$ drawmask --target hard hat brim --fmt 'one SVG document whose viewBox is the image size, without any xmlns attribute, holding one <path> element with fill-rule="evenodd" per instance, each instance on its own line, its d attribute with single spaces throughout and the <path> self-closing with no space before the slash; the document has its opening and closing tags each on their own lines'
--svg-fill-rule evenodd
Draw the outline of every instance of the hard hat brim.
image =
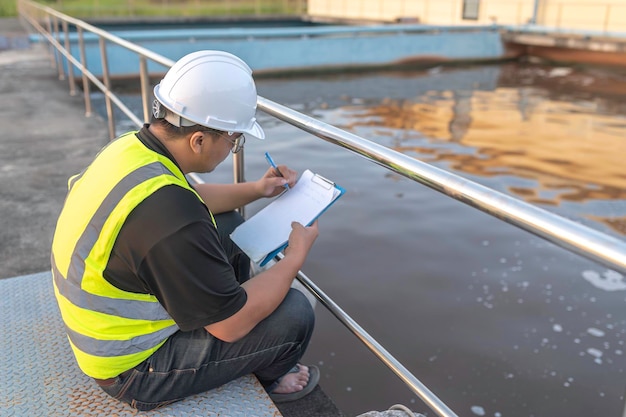
<svg viewBox="0 0 626 417">
<path fill-rule="evenodd" d="M 250 136 L 257 139 L 261 140 L 265 140 L 265 135 L 264 131 L 257 121 L 254 121 L 254 122 L 251 128 L 247 129 L 243 132 L 246 136 Z"/>
</svg>

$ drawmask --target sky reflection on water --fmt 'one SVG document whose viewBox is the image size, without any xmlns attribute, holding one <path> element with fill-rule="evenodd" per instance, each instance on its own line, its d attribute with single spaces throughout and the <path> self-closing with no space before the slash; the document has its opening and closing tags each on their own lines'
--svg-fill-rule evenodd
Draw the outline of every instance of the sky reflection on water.
<svg viewBox="0 0 626 417">
<path fill-rule="evenodd" d="M 604 203 L 626 199 L 626 172 L 623 168 L 623 161 L 626 154 L 626 118 L 615 110 L 626 110 L 624 105 L 617 107 L 606 103 L 603 98 L 587 99 L 551 98 L 548 90 L 532 86 L 505 86 L 489 91 L 474 90 L 432 91 L 411 98 L 371 100 L 367 101 L 346 97 L 348 104 L 326 112 L 324 116 L 334 124 L 428 163 L 432 163 L 489 185 L 530 203 L 546 206 L 561 206 L 564 202 L 596 203 L 599 208 L 612 206 Z M 602 213 L 587 214 L 587 218 L 602 223 L 620 234 L 626 234 L 626 213 L 613 213 L 607 210 Z M 537 68 L 537 73 L 556 80 L 572 75 L 569 71 L 557 72 L 558 76 Z M 587 86 L 593 85 L 593 81 L 586 81 Z"/>
</svg>

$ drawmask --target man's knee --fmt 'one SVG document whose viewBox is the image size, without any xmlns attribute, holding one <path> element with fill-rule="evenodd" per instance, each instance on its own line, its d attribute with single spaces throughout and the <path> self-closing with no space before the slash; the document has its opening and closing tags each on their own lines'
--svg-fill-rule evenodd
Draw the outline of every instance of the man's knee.
<svg viewBox="0 0 626 417">
<path fill-rule="evenodd" d="M 281 323 L 291 331 L 299 334 L 298 338 L 303 338 L 308 339 L 313 330 L 315 323 L 315 316 L 313 308 L 304 294 L 299 290 L 291 288 L 288 293 L 283 302 L 277 311 L 281 317 Z"/>
</svg>

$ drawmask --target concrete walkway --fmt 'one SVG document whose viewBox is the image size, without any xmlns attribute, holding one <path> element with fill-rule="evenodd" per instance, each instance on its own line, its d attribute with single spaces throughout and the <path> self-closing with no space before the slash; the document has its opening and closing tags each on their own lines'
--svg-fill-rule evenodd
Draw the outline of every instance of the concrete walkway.
<svg viewBox="0 0 626 417">
<path fill-rule="evenodd" d="M 4 278 L 50 270 L 49 255 L 55 223 L 65 196 L 67 179 L 84 168 L 97 152 L 109 140 L 106 122 L 97 116 L 85 117 L 82 95 L 70 96 L 67 82 L 59 80 L 47 50 L 41 46 L 30 46 L 27 34 L 16 19 L 0 19 L 0 127 L 0 268 L 0 278 Z"/>
</svg>

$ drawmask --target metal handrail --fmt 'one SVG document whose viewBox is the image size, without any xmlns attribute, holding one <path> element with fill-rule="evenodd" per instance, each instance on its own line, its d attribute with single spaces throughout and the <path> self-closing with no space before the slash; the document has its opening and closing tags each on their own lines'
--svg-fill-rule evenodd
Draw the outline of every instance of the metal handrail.
<svg viewBox="0 0 626 417">
<path fill-rule="evenodd" d="M 626 273 L 626 242 L 590 228 L 461 177 L 360 137 L 259 96 L 258 105 L 261 110 L 275 117 L 338 146 L 345 148 L 377 164 L 487 213 L 508 223 L 512 224 L 582 256 L 605 265 L 610 268 Z"/>
<path fill-rule="evenodd" d="M 516 226 L 580 255 L 622 272 L 626 272 L 626 242 L 574 222 L 422 162 L 261 97 L 257 100 L 259 109 L 281 120 L 334 144 L 349 150 L 371 161 Z M 140 72 L 144 113 L 144 119 L 148 117 L 147 89 L 148 77 L 146 60 L 150 60 L 169 68 L 174 62 L 153 52 L 124 40 L 79 20 L 72 18 L 47 7 L 38 5 L 28 0 L 20 0 L 20 14 L 30 23 L 70 62 L 100 89 L 107 100 L 107 113 L 110 124 L 114 114 L 108 108 L 111 102 L 117 105 L 138 127 L 143 123 L 109 90 L 108 70 L 103 70 L 104 84 L 87 70 L 82 51 L 80 61 L 75 59 L 57 40 L 59 36 L 47 31 L 25 10 L 29 7 L 44 12 L 48 18 L 53 17 L 93 33 L 99 37 L 104 66 L 106 66 L 106 51 L 104 47 L 104 40 L 114 43 L 140 55 Z M 327 308 L 345 325 L 380 359 L 405 382 L 416 395 L 442 417 L 457 416 L 431 392 L 308 278 L 300 271 L 298 278 L 316 297 Z M 243 158 L 235 162 L 235 181 L 243 179 Z M 197 174 L 189 175 L 194 181 L 203 182 Z M 57 64 L 58 70 L 62 72 L 62 66 Z"/>
<path fill-rule="evenodd" d="M 336 303 L 327 295 L 309 278 L 302 271 L 298 271 L 297 279 L 342 323 L 373 353 L 409 387 L 419 396 L 421 400 L 440 416 L 456 416 L 456 414 L 421 382 L 405 367 L 353 319 Z M 284 255 L 278 253 L 277 258 L 282 259 Z"/>
</svg>

